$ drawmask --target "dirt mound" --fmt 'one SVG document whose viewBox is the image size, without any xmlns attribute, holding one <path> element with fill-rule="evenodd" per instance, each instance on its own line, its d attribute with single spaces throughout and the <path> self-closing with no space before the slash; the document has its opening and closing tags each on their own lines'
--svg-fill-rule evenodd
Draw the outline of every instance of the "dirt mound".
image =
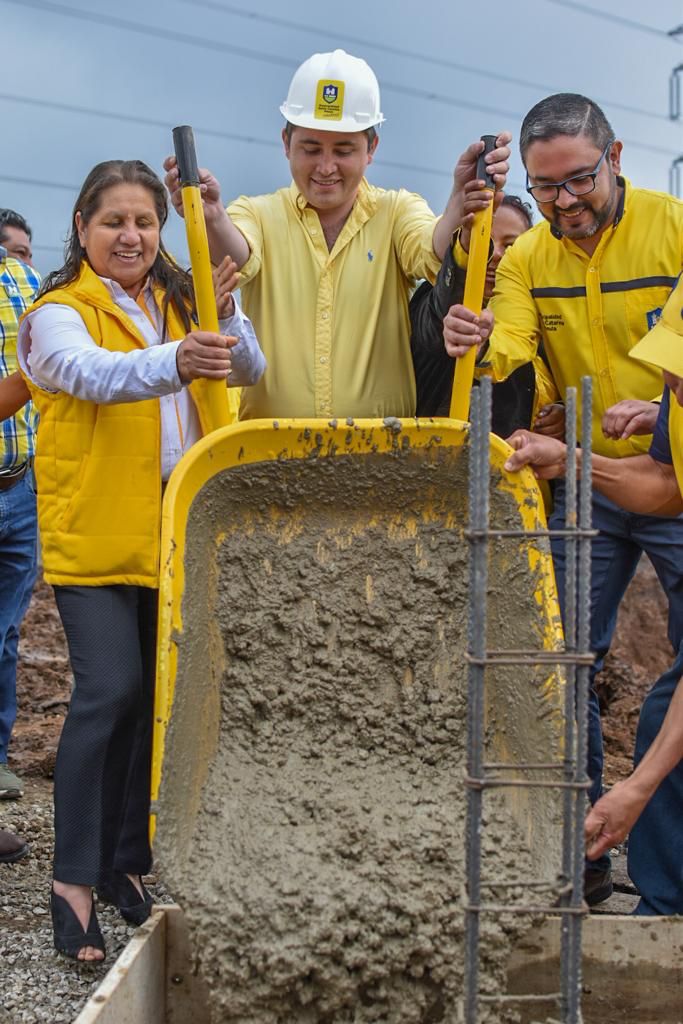
<svg viewBox="0 0 683 1024">
<path fill-rule="evenodd" d="M 627 776 L 631 770 L 635 733 L 640 709 L 644 696 L 656 680 L 672 664 L 673 654 L 667 636 L 667 601 L 651 563 L 643 556 L 634 578 L 620 607 L 615 639 L 603 670 L 598 677 L 597 684 L 601 705 L 605 746 L 605 783 L 610 785 Z"/>
</svg>

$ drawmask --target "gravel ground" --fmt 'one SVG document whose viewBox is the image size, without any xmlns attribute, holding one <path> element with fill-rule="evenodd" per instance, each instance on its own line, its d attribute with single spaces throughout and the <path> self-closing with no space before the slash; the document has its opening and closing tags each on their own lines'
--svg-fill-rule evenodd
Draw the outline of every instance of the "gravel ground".
<svg viewBox="0 0 683 1024">
<path fill-rule="evenodd" d="M 27 779 L 23 799 L 15 801 L 0 801 L 0 826 L 18 833 L 30 843 L 30 855 L 13 865 L 0 864 L 0 961 L 2 965 L 0 989 L 0 1024 L 27 1024 L 72 1022 L 135 931 L 121 919 L 116 908 L 98 903 L 97 910 L 107 949 L 107 956 L 103 965 L 80 965 L 58 954 L 53 946 L 48 900 L 49 896 L 53 839 L 52 818 L 52 786 L 48 780 Z M 162 901 L 170 901 L 160 885 L 150 884 L 150 890 Z"/>
</svg>

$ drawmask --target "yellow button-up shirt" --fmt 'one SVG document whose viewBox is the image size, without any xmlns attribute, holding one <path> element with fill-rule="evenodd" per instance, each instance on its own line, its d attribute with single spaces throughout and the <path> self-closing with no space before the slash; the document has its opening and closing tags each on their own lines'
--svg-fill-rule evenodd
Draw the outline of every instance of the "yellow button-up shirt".
<svg viewBox="0 0 683 1024">
<path fill-rule="evenodd" d="M 520 236 L 505 254 L 497 271 L 496 287 L 489 307 L 496 315 L 493 335 L 484 360 L 496 380 L 505 379 L 514 368 L 533 357 L 541 340 L 556 384 L 561 394 L 587 374 L 593 378 L 592 444 L 595 452 L 614 458 L 648 451 L 650 437 L 633 437 L 626 441 L 607 440 L 602 433 L 601 420 L 606 409 L 624 399 L 654 400 L 662 393 L 661 371 L 629 357 L 629 351 L 656 322 L 683 266 L 683 203 L 669 195 L 632 187 L 628 181 L 620 180 L 624 190 L 614 223 L 605 231 L 591 258 L 575 242 L 555 234 L 545 220 Z"/>
<path fill-rule="evenodd" d="M 271 195 L 239 198 L 228 207 L 229 216 L 248 242 L 251 255 L 241 271 L 242 306 L 254 325 L 269 368 L 257 384 L 243 391 L 240 418 L 307 417 L 357 417 L 412 416 L 415 412 L 415 385 L 410 351 L 409 296 L 418 277 L 434 278 L 441 264 L 431 245 L 436 218 L 422 197 L 403 191 L 387 191 L 371 186 L 363 178 L 355 204 L 332 250 L 328 249 L 319 219 L 294 184 Z"/>
</svg>

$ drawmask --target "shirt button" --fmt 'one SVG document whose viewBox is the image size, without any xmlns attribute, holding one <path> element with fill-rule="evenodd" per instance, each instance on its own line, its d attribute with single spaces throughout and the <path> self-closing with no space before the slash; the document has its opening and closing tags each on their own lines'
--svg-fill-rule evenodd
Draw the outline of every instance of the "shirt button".
<svg viewBox="0 0 683 1024">
<path fill-rule="evenodd" d="M 325 365 L 328 361 L 327 357 L 323 356 L 321 357 L 320 358 L 320 363 L 323 365 Z"/>
<path fill-rule="evenodd" d="M 600 319 L 598 318 L 593 318 L 592 323 L 592 325 L 597 326 L 600 324 Z"/>
<path fill-rule="evenodd" d="M 325 311 L 323 312 L 322 312 L 321 316 L 323 320 L 327 320 L 329 317 L 329 313 Z"/>
<path fill-rule="evenodd" d="M 590 267 L 589 269 L 589 273 L 595 273 L 595 267 Z"/>
<path fill-rule="evenodd" d="M 600 372 L 600 376 L 604 378 L 609 376 L 609 371 L 607 368 L 603 368 Z"/>
<path fill-rule="evenodd" d="M 310 234 L 312 235 L 316 235 L 317 233 L 317 228 L 311 228 L 310 230 Z"/>
</svg>

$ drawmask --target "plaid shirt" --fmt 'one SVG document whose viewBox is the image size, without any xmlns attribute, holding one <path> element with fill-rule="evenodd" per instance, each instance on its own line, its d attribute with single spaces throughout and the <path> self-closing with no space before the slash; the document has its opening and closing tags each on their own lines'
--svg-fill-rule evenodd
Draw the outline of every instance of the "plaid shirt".
<svg viewBox="0 0 683 1024">
<path fill-rule="evenodd" d="M 4 247 L 0 246 L 0 378 L 4 378 L 18 369 L 16 345 L 19 319 L 34 299 L 40 284 L 39 275 L 29 266 L 8 256 Z M 30 401 L 16 415 L 0 423 L 0 472 L 10 470 L 21 465 L 34 454 L 34 437 L 37 424 L 37 415 Z"/>
</svg>

